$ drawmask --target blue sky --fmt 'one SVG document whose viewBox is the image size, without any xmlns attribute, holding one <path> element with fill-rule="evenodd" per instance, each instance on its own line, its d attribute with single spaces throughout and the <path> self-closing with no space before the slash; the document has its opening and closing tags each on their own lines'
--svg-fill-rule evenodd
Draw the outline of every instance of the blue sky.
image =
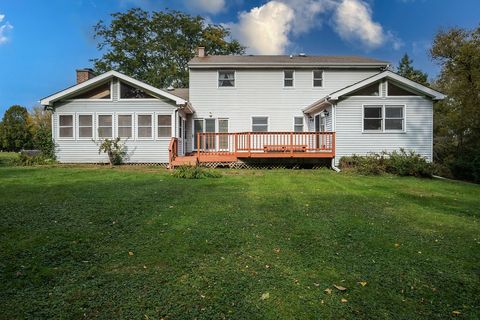
<svg viewBox="0 0 480 320">
<path fill-rule="evenodd" d="M 480 1 L 476 0 L 293 0 L 256 1 L 238 0 L 53 0 L 46 1 L 31 0 L 0 0 L 0 117 L 10 105 L 18 104 L 31 108 L 43 97 L 75 83 L 75 68 L 91 66 L 90 59 L 100 57 L 93 37 L 92 26 L 99 20 L 109 21 L 111 13 L 127 10 L 132 7 L 141 7 L 148 10 L 161 10 L 167 7 L 205 16 L 208 21 L 224 24 L 231 28 L 233 35 L 249 46 L 248 53 L 269 54 L 305 52 L 310 55 L 365 55 L 387 60 L 396 65 L 401 56 L 406 52 L 413 58 L 416 66 L 427 72 L 433 78 L 438 72 L 438 68 L 430 60 L 427 52 L 435 33 L 442 28 L 456 26 L 470 28 L 478 26 L 480 21 Z"/>
</svg>

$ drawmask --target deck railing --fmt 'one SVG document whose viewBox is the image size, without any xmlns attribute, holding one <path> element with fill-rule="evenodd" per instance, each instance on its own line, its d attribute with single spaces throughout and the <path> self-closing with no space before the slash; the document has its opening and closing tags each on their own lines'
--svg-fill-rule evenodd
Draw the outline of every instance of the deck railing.
<svg viewBox="0 0 480 320">
<path fill-rule="evenodd" d="M 240 132 L 238 133 L 197 133 L 195 144 L 198 155 L 204 154 L 225 155 L 234 154 L 240 156 L 255 153 L 299 153 L 303 152 L 308 153 L 335 153 L 335 132 Z"/>
</svg>

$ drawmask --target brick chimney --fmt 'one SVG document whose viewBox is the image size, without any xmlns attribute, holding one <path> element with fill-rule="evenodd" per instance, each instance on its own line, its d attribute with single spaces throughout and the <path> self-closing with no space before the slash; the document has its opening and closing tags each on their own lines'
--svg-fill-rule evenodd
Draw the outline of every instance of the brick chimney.
<svg viewBox="0 0 480 320">
<path fill-rule="evenodd" d="M 205 47 L 197 47 L 196 54 L 196 56 L 201 58 L 205 57 Z"/>
<path fill-rule="evenodd" d="M 94 74 L 92 69 L 88 68 L 84 68 L 82 69 L 77 69 L 76 72 L 76 76 L 77 84 L 81 83 L 95 77 L 95 74 Z"/>
</svg>

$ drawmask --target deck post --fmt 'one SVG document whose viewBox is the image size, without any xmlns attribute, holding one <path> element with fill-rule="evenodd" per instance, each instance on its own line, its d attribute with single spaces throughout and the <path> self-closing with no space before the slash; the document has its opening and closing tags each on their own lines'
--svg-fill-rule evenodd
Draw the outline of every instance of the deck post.
<svg viewBox="0 0 480 320">
<path fill-rule="evenodd" d="M 200 157 L 200 148 L 201 144 L 200 139 L 200 132 L 198 132 L 197 135 L 197 159 L 201 158 Z"/>
<path fill-rule="evenodd" d="M 333 132 L 332 135 L 332 152 L 334 156 L 335 154 L 335 132 Z"/>
<path fill-rule="evenodd" d="M 238 144 L 238 134 L 236 133 L 234 133 L 234 152 L 235 156 L 237 156 Z"/>
<path fill-rule="evenodd" d="M 247 143 L 249 158 L 251 155 L 251 134 L 249 131 L 247 134 L 247 139 L 248 139 Z"/>
<path fill-rule="evenodd" d="M 294 146 L 293 143 L 293 132 L 294 131 L 290 132 L 290 143 L 291 153 L 293 157 Z"/>
</svg>

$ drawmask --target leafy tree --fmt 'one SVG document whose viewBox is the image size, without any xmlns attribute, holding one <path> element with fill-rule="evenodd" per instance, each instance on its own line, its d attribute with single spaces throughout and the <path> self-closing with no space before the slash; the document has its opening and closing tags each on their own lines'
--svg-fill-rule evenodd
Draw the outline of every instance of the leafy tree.
<svg viewBox="0 0 480 320">
<path fill-rule="evenodd" d="M 32 145 L 32 138 L 30 128 L 29 119 L 29 115 L 26 108 L 18 105 L 14 105 L 7 110 L 4 115 L 2 122 L 3 123 L 2 128 L 3 133 L 2 136 L 2 146 L 4 150 L 11 151 L 18 151 L 25 148 L 30 148 Z"/>
<path fill-rule="evenodd" d="M 408 54 L 405 53 L 401 60 L 400 60 L 399 64 L 397 68 L 397 72 L 398 74 L 411 80 L 426 86 L 429 86 L 428 79 L 428 75 L 420 70 L 414 68 L 412 64 L 413 64 L 413 60 L 409 58 Z"/>
<path fill-rule="evenodd" d="M 112 14 L 113 19 L 108 26 L 102 20 L 94 27 L 95 37 L 98 41 L 97 49 L 105 51 L 101 58 L 92 60 L 97 72 L 103 72 L 113 69 L 139 79 L 157 87 L 167 87 L 171 85 L 182 87 L 188 87 L 188 61 L 195 56 L 195 49 L 199 46 L 205 46 L 207 54 L 216 54 L 223 55 L 244 53 L 244 47 L 236 40 L 228 40 L 230 31 L 222 26 L 207 23 L 202 16 L 193 16 L 177 11 L 170 10 L 150 13 L 136 7 L 124 13 L 116 13 Z"/>
<path fill-rule="evenodd" d="M 439 90 L 448 95 L 447 99 L 437 104 L 435 111 L 435 125 L 434 129 L 435 139 L 434 149 L 437 159 L 449 169 L 455 177 L 480 182 L 480 52 L 480 27 L 472 30 L 457 28 L 438 32 L 434 40 L 430 53 L 432 57 L 441 67 L 441 72 L 435 84 Z"/>
<path fill-rule="evenodd" d="M 35 106 L 30 113 L 30 117 L 32 136 L 32 141 L 34 148 L 40 150 L 44 156 L 51 159 L 55 159 L 55 146 L 54 142 L 52 138 L 51 121 L 52 113 L 46 110 L 41 106 Z"/>
</svg>

